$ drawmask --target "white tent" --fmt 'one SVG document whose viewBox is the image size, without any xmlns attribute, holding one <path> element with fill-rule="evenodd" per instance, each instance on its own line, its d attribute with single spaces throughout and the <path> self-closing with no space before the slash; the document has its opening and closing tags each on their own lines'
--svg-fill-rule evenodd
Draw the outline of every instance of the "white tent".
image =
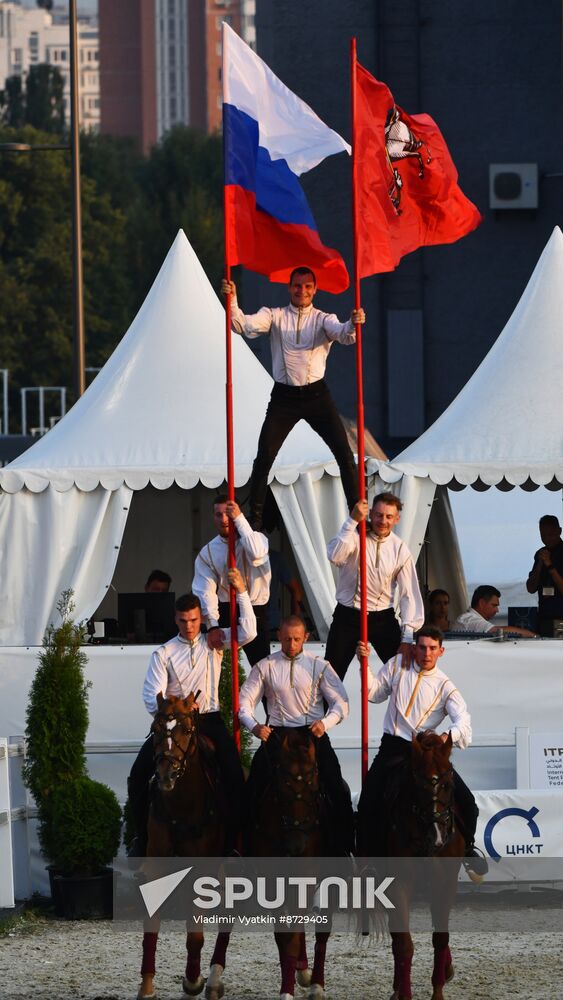
<svg viewBox="0 0 563 1000">
<path fill-rule="evenodd" d="M 563 233 L 556 227 L 541 256 L 517 306 L 505 327 L 473 376 L 438 420 L 418 439 L 390 463 L 369 462 L 369 470 L 380 477 L 380 481 L 399 490 L 411 516 L 402 523 L 403 535 L 414 553 L 418 553 L 423 543 L 435 495 L 447 496 L 445 487 L 485 489 L 491 486 L 507 491 L 515 487 L 531 490 L 541 486 L 560 491 L 563 481 L 563 425 L 561 415 L 561 389 L 563 382 Z M 458 595 L 463 582 L 459 552 L 453 554 L 453 578 L 440 584 Z"/>
<path fill-rule="evenodd" d="M 155 565 L 164 533 L 175 530 L 186 583 L 190 583 L 194 552 L 205 539 L 203 509 L 211 506 L 210 497 L 201 493 L 219 486 L 226 478 L 224 320 L 223 309 L 184 233 L 180 231 L 136 319 L 98 376 L 75 406 L 46 436 L 0 472 L 0 550 L 3 558 L 0 591 L 0 645 L 39 643 L 64 588 L 74 588 L 77 619 L 91 616 L 109 590 L 127 525 L 132 549 L 144 548 Z M 285 523 L 319 633 L 323 638 L 334 607 L 334 581 L 325 553 L 326 538 L 336 531 L 347 513 L 337 466 L 325 443 L 302 421 L 288 438 L 274 463 L 272 487 Z M 272 381 L 240 336 L 233 337 L 233 365 L 236 486 L 248 481 Z M 129 512 L 137 496 L 145 495 L 144 516 L 133 529 Z M 167 508 L 161 505 L 165 493 L 170 498 Z"/>
</svg>

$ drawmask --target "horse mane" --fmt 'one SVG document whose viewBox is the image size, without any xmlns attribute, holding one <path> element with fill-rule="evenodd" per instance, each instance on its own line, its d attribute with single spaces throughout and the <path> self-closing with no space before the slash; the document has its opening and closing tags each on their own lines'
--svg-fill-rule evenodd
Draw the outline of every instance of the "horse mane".
<svg viewBox="0 0 563 1000">
<path fill-rule="evenodd" d="M 445 745 L 440 736 L 431 730 L 426 730 L 416 735 L 416 740 L 420 745 L 423 750 L 433 749 Z"/>
</svg>

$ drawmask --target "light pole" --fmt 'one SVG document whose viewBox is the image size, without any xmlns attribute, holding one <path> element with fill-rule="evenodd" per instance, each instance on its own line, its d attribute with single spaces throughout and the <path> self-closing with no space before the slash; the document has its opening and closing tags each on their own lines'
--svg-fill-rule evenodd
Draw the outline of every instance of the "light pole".
<svg viewBox="0 0 563 1000">
<path fill-rule="evenodd" d="M 69 0 L 70 18 L 70 84 L 71 106 L 71 150 L 73 255 L 73 383 L 76 397 L 82 396 L 85 389 L 85 363 L 82 252 L 81 201 L 80 170 L 79 123 L 79 102 L 77 19 L 77 11 L 76 0 Z"/>
<path fill-rule="evenodd" d="M 85 389 L 85 366 L 82 249 L 81 202 L 79 131 L 79 111 L 78 100 L 79 94 L 78 71 L 77 18 L 76 0 L 69 0 L 70 93 L 71 114 L 70 119 L 70 142 L 66 144 L 42 144 L 32 145 L 18 142 L 0 144 L 0 152 L 11 152 L 15 153 L 58 150 L 71 151 L 72 218 L 72 264 L 73 286 L 73 388 L 77 398 L 83 394 Z"/>
</svg>

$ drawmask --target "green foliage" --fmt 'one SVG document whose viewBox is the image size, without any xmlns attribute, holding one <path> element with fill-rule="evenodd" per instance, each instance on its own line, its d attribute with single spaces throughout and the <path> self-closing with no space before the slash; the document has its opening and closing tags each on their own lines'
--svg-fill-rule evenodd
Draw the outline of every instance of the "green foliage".
<svg viewBox="0 0 563 1000">
<path fill-rule="evenodd" d="M 219 701 L 221 708 L 221 715 L 228 730 L 232 735 L 232 674 L 231 651 L 227 649 L 223 654 L 223 663 L 221 671 L 219 687 Z M 241 726 L 240 730 L 241 742 L 241 764 L 249 770 L 252 760 L 251 748 L 252 744 L 252 736 L 246 728 Z M 246 678 L 246 674 L 242 665 L 239 652 L 238 665 L 238 680 L 240 689 Z"/>
<path fill-rule="evenodd" d="M 5 89 L 0 92 L 0 120 L 9 127 L 18 128 L 22 127 L 26 123 L 25 112 L 25 98 L 22 83 L 22 77 L 19 75 L 14 75 L 7 78 L 5 82 Z"/>
<path fill-rule="evenodd" d="M 131 140 L 88 133 L 81 136 L 82 228 L 86 354 L 86 365 L 101 368 L 126 331 L 146 295 L 180 227 L 185 230 L 214 287 L 218 287 L 223 267 L 222 208 L 222 155 L 220 139 L 178 125 L 144 158 Z M 19 387 L 45 385 L 70 387 L 72 379 L 72 251 L 70 155 L 63 151 L 13 153 L 0 150 L 0 358 L 9 371 L 12 408 L 19 409 Z M 53 134 L 24 124 L 14 95 L 3 109 L 3 120 L 14 127 L 0 127 L 0 144 L 20 142 L 32 146 L 53 143 Z"/>
<path fill-rule="evenodd" d="M 30 68 L 26 80 L 26 95 L 25 118 L 27 124 L 50 133 L 63 134 L 65 123 L 64 80 L 59 68 L 48 64 L 38 64 Z"/>
<path fill-rule="evenodd" d="M 51 625 L 46 632 L 37 670 L 30 691 L 26 720 L 26 760 L 23 771 L 24 782 L 34 796 L 38 810 L 40 845 L 47 858 L 66 873 L 93 873 L 110 862 L 118 850 L 121 822 L 121 809 L 113 792 L 105 786 L 91 780 L 86 773 L 85 742 L 88 725 L 88 683 L 83 676 L 87 657 L 82 648 L 85 638 L 85 627 L 73 622 L 72 590 L 63 592 L 57 607 L 62 622 L 57 626 Z"/>
<path fill-rule="evenodd" d="M 0 120 L 7 126 L 17 128 L 28 125 L 48 133 L 62 135 L 65 125 L 64 78 L 58 68 L 46 63 L 42 63 L 31 67 L 23 83 L 21 75 L 7 77 L 4 90 L 0 92 Z"/>
<path fill-rule="evenodd" d="M 84 746 L 88 723 L 87 694 L 88 684 L 84 677 L 83 668 L 87 658 L 81 647 L 85 638 L 83 626 L 74 624 L 71 617 L 74 609 L 71 591 L 65 591 L 58 605 L 61 621 L 60 626 L 50 626 L 46 632 L 42 651 L 39 655 L 39 664 L 31 686 L 26 718 L 26 760 L 23 774 L 25 783 L 34 797 L 40 813 L 57 787 L 85 774 L 86 768 Z"/>
<path fill-rule="evenodd" d="M 50 815 L 41 838 L 44 849 L 58 871 L 65 875 L 92 875 L 111 863 L 119 848 L 121 825 L 121 809 L 114 793 L 108 786 L 83 776 L 58 786 L 53 792 L 50 804 Z"/>
</svg>

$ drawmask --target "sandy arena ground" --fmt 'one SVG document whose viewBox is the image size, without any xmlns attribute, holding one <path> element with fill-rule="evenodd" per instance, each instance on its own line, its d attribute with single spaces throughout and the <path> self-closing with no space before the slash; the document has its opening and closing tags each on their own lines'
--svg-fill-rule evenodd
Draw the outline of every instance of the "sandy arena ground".
<svg viewBox="0 0 563 1000">
<path fill-rule="evenodd" d="M 134 1000 L 139 983 L 140 935 L 127 931 L 116 933 L 108 922 L 75 922 L 38 918 L 0 938 L 0 999 L 8 1000 Z M 451 939 L 456 975 L 447 988 L 448 1000 L 563 1000 L 563 934 L 546 930 L 534 933 L 520 931 L 490 933 L 456 932 Z M 334 935 L 329 942 L 326 989 L 329 1000 L 388 1000 L 391 994 L 392 972 L 389 942 L 373 943 L 347 935 Z M 277 1000 L 279 988 L 277 959 L 273 937 L 265 934 L 238 934 L 231 944 L 225 976 L 226 987 L 225 1000 Z M 159 941 L 156 984 L 160 1000 L 180 1000 L 185 951 L 181 934 L 164 931 Z M 414 935 L 416 949 L 413 976 L 414 999 L 430 998 L 431 951 L 429 934 Z M 212 949 L 208 940 L 203 953 L 203 972 L 207 966 Z M 305 996 L 296 988 L 296 998 Z M 552 922 L 546 914 L 546 927 Z"/>
</svg>

